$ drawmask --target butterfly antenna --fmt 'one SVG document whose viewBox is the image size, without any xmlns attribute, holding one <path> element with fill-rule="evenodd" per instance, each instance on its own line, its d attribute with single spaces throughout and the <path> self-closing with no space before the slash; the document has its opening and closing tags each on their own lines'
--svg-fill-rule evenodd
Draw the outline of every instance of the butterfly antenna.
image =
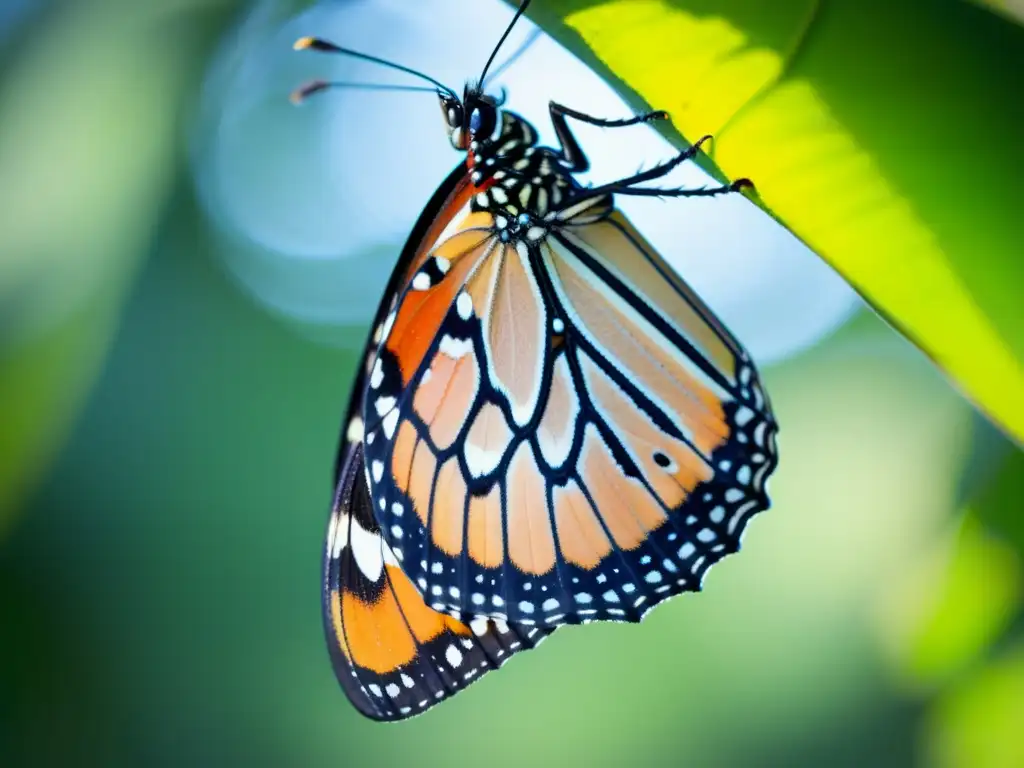
<svg viewBox="0 0 1024 768">
<path fill-rule="evenodd" d="M 303 103 L 309 97 L 317 93 L 331 89 L 347 89 L 381 91 L 403 91 L 436 93 L 436 89 L 424 86 L 410 86 L 386 84 L 378 84 L 354 82 L 314 80 L 293 91 L 289 99 L 296 105 Z"/>
<path fill-rule="evenodd" d="M 458 99 L 458 95 L 449 87 L 437 80 L 421 72 L 387 60 L 339 46 L 323 39 L 312 37 L 303 37 L 296 41 L 293 47 L 297 50 L 312 50 L 329 53 L 340 54 L 367 61 L 411 75 L 431 83 L 436 88 Z"/>
<path fill-rule="evenodd" d="M 542 33 L 539 28 L 534 28 L 525 41 L 500 65 L 487 77 L 487 81 L 493 81 L 499 77 L 535 43 L 540 37 Z M 485 88 L 486 82 L 481 82 L 481 88 Z"/>
<path fill-rule="evenodd" d="M 521 18 L 527 8 L 530 4 L 531 0 L 523 0 L 509 24 L 502 35 L 483 68 L 480 77 L 480 83 L 484 83 L 487 73 L 497 54 L 506 40 L 519 19 Z"/>
</svg>

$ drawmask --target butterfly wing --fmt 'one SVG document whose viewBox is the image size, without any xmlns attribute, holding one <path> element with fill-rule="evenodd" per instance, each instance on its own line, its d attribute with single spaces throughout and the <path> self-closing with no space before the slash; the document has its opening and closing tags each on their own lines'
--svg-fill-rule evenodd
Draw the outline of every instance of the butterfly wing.
<svg viewBox="0 0 1024 768">
<path fill-rule="evenodd" d="M 426 249 L 429 254 L 410 275 L 394 310 L 387 315 L 366 401 L 366 452 L 374 511 L 388 544 L 404 554 L 403 569 L 436 608 L 546 625 L 601 619 L 638 621 L 652 606 L 679 592 L 699 589 L 706 568 L 737 548 L 747 520 L 769 504 L 764 485 L 776 462 L 774 416 L 749 355 L 713 314 L 606 198 L 563 210 L 550 233 L 504 240 L 499 220 L 467 206 Z"/>
<path fill-rule="evenodd" d="M 423 260 L 429 256 L 429 245 L 440 238 L 453 219 L 457 217 L 471 194 L 471 189 L 464 165 L 458 164 L 439 186 L 420 215 L 389 278 L 376 311 L 365 347 L 364 362 L 353 383 L 336 455 L 334 478 L 335 486 L 340 480 L 342 467 L 353 435 L 361 439 L 364 431 L 362 418 L 364 390 L 381 341 L 384 319 L 393 311 L 400 292 L 408 282 L 411 274 L 422 265 Z"/>
<path fill-rule="evenodd" d="M 397 720 L 418 714 L 464 688 L 490 670 L 500 668 L 513 654 L 536 646 L 551 631 L 484 618 L 472 619 L 468 624 L 429 608 L 400 568 L 389 548 L 383 543 L 370 508 L 360 443 L 356 440 L 346 451 L 326 543 L 324 574 L 323 613 L 330 654 L 338 680 L 356 709 L 374 720 Z"/>
<path fill-rule="evenodd" d="M 430 609 L 400 567 L 392 550 L 384 543 L 370 505 L 363 455 L 361 411 L 368 373 L 372 368 L 381 334 L 381 318 L 394 306 L 396 288 L 424 254 L 417 249 L 419 234 L 400 259 L 383 297 L 368 342 L 365 360 L 354 383 L 337 461 L 336 490 L 324 553 L 323 619 L 331 658 L 339 682 L 356 709 L 374 720 L 397 720 L 417 714 L 461 690 L 488 671 L 499 667 L 516 653 L 536 646 L 550 631 L 481 618 L 464 622 Z M 415 231 L 428 233 L 444 226 L 446 203 L 458 199 L 464 186 L 464 171 L 460 166 L 441 187 Z"/>
</svg>

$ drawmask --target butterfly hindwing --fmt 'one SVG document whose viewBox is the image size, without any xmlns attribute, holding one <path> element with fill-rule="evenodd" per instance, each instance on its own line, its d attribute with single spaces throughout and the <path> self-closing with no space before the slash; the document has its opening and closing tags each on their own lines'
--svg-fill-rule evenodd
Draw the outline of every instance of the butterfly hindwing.
<svg viewBox="0 0 1024 768">
<path fill-rule="evenodd" d="M 339 681 L 352 703 L 363 714 L 375 720 L 396 720 L 417 714 L 456 693 L 518 652 L 534 647 L 551 631 L 478 617 L 465 623 L 428 607 L 406 576 L 383 540 L 371 513 L 362 458 L 362 445 L 356 440 L 346 452 L 329 528 L 325 553 L 323 612 L 330 654 Z"/>
</svg>

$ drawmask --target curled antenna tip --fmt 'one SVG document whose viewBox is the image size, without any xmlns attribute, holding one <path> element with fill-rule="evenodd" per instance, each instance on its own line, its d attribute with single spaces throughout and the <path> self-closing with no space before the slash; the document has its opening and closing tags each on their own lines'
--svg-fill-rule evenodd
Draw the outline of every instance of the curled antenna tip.
<svg viewBox="0 0 1024 768">
<path fill-rule="evenodd" d="M 315 80 L 297 89 L 290 94 L 290 101 L 297 106 L 303 103 L 311 95 L 328 88 L 331 85 L 325 81 L 319 80 Z"/>
<path fill-rule="evenodd" d="M 347 51 L 340 48 L 336 45 L 320 38 L 307 36 L 299 39 L 292 45 L 295 50 L 304 50 L 309 49 L 323 52 L 340 53 L 347 53 Z"/>
</svg>

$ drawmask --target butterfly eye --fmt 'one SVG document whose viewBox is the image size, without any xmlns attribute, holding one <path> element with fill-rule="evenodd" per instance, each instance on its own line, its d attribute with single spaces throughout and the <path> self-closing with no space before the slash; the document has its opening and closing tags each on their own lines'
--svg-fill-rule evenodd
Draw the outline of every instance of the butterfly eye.
<svg viewBox="0 0 1024 768">
<path fill-rule="evenodd" d="M 442 95 L 440 102 L 441 110 L 445 121 L 450 128 L 455 128 L 461 125 L 463 118 L 462 105 L 456 100 Z"/>
<path fill-rule="evenodd" d="M 477 133 L 480 131 L 482 124 L 482 117 L 479 109 L 474 109 L 471 114 L 470 119 L 469 128 L 471 133 Z"/>
</svg>

